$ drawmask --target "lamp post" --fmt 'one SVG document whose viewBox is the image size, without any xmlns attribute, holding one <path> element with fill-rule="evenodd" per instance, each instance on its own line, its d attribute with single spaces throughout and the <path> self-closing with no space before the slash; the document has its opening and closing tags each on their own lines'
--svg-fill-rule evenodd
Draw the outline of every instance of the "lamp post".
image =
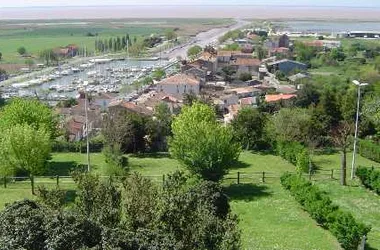
<svg viewBox="0 0 380 250">
<path fill-rule="evenodd" d="M 87 167 L 88 172 L 90 172 L 91 168 L 90 167 L 90 157 L 89 150 L 90 152 L 89 141 L 89 130 L 88 113 L 88 94 L 86 89 L 84 89 L 85 99 L 85 117 L 86 135 L 86 143 Z"/>
<path fill-rule="evenodd" d="M 361 87 L 367 86 L 369 84 L 367 83 L 360 83 L 359 81 L 355 80 L 352 82 L 357 86 L 358 90 L 357 103 L 356 117 L 355 128 L 354 142 L 353 153 L 352 163 L 351 170 L 351 179 L 354 179 L 355 173 L 355 163 L 356 157 L 357 143 L 358 129 L 359 117 L 360 105 L 361 91 Z"/>
</svg>

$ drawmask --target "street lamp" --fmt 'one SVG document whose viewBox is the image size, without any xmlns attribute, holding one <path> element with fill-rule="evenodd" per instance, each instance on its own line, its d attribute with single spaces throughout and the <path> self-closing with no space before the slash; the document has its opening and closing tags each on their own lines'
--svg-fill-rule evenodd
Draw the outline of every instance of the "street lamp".
<svg viewBox="0 0 380 250">
<path fill-rule="evenodd" d="M 360 106 L 361 88 L 368 85 L 368 83 L 360 83 L 359 81 L 355 80 L 352 82 L 357 86 L 358 90 L 357 103 L 356 117 L 355 128 L 354 145 L 353 150 L 353 154 L 351 170 L 351 179 L 353 179 L 355 175 L 355 165 L 356 149 L 358 132 L 359 114 Z"/>
</svg>

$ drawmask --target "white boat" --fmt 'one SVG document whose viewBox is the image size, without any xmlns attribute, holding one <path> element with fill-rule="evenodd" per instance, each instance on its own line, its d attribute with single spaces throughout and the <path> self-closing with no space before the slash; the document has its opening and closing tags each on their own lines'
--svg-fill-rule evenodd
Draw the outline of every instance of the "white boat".
<svg viewBox="0 0 380 250">
<path fill-rule="evenodd" d="M 100 58 L 98 59 L 91 59 L 90 62 L 93 63 L 98 64 L 102 64 L 107 63 L 112 61 L 112 59 Z"/>
<path fill-rule="evenodd" d="M 71 71 L 69 70 L 63 70 L 61 73 L 62 75 L 67 76 L 71 74 Z"/>
<path fill-rule="evenodd" d="M 88 77 L 92 77 L 96 76 L 97 72 L 98 71 L 89 71 L 87 74 Z"/>
<path fill-rule="evenodd" d="M 12 84 L 12 87 L 15 88 L 26 88 L 30 86 L 30 83 L 28 82 L 24 82 L 22 83 L 18 83 Z"/>
<path fill-rule="evenodd" d="M 73 67 L 72 66 L 71 70 L 73 73 L 77 73 L 81 71 L 79 68 Z"/>
</svg>

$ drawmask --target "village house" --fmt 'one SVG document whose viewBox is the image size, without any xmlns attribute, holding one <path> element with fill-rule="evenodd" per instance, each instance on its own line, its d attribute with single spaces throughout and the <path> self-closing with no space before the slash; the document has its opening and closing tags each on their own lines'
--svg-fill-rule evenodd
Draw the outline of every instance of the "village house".
<svg viewBox="0 0 380 250">
<path fill-rule="evenodd" d="M 250 74 L 258 76 L 259 68 L 261 64 L 261 62 L 259 59 L 249 58 L 240 58 L 240 57 L 235 60 L 236 61 L 231 62 L 231 67 L 232 65 L 238 74 L 243 73 L 250 73 Z"/>
<path fill-rule="evenodd" d="M 298 70 L 303 71 L 307 70 L 307 66 L 306 64 L 291 60 L 286 59 L 282 59 L 284 60 L 281 60 L 273 62 L 267 64 L 268 66 L 269 71 L 274 73 L 275 72 L 278 70 L 283 72 L 284 74 L 288 74 L 295 70 Z"/>
<path fill-rule="evenodd" d="M 239 99 L 239 104 L 242 108 L 247 107 L 257 107 L 258 103 L 258 97 L 254 96 L 252 97 L 247 97 Z"/>
<path fill-rule="evenodd" d="M 276 102 L 283 100 L 289 100 L 297 97 L 297 95 L 293 94 L 279 94 L 269 95 L 269 94 L 265 96 L 265 100 L 267 103 Z"/>
<path fill-rule="evenodd" d="M 61 47 L 53 49 L 53 52 L 57 55 L 61 57 L 73 57 L 77 55 L 79 49 L 77 45 L 71 44 L 65 47 Z"/>
<path fill-rule="evenodd" d="M 239 99 L 237 95 L 235 93 L 231 93 L 229 94 L 223 95 L 218 98 L 215 98 L 214 101 L 214 105 L 216 105 L 217 109 L 223 112 L 224 113 L 228 113 L 228 107 L 232 105 L 235 105 L 239 103 Z"/>
<path fill-rule="evenodd" d="M 249 97 L 259 96 L 262 94 L 262 90 L 256 88 L 252 86 L 247 86 L 249 87 L 244 87 L 236 88 L 225 90 L 225 93 L 228 94 L 233 93 L 237 95 L 239 99 Z"/>
<path fill-rule="evenodd" d="M 117 95 L 116 94 L 108 93 L 100 93 L 98 94 L 94 94 L 96 95 L 92 96 L 92 101 L 93 105 L 99 106 L 98 107 L 102 110 L 100 111 L 105 111 L 107 110 L 110 103 L 115 99 Z"/>
<path fill-rule="evenodd" d="M 331 40 L 315 40 L 311 41 L 304 41 L 303 43 L 308 46 L 323 49 L 329 49 L 340 48 L 341 46 L 341 41 Z"/>
<path fill-rule="evenodd" d="M 153 111 L 147 108 L 142 105 L 137 105 L 136 103 L 124 101 L 116 101 L 109 104 L 109 108 L 108 108 L 110 113 L 114 113 L 125 110 L 132 113 L 139 114 L 145 116 L 151 116 L 153 115 Z"/>
<path fill-rule="evenodd" d="M 290 49 L 285 47 L 281 47 L 277 48 L 274 48 L 270 50 L 268 50 L 268 56 L 271 57 L 276 56 L 278 58 L 286 58 L 290 56 Z"/>
<path fill-rule="evenodd" d="M 204 85 L 206 81 L 207 71 L 200 68 L 194 67 L 191 68 L 186 70 L 183 73 L 196 79 L 199 79 L 201 85 Z"/>
<path fill-rule="evenodd" d="M 158 83 L 157 88 L 157 92 L 163 92 L 169 94 L 178 94 L 182 95 L 188 93 L 194 93 L 195 95 L 199 95 L 200 89 L 200 80 L 188 75 L 184 74 L 177 74 L 163 80 Z"/>
<path fill-rule="evenodd" d="M 183 96 L 181 95 L 170 95 L 166 93 L 162 92 L 150 91 L 152 92 L 147 93 L 144 98 L 139 98 L 139 103 L 138 101 L 137 105 L 142 105 L 146 107 L 147 109 L 151 110 L 155 110 L 158 105 L 162 103 L 165 103 L 168 107 L 172 114 L 178 114 L 180 110 L 183 105 Z"/>
</svg>

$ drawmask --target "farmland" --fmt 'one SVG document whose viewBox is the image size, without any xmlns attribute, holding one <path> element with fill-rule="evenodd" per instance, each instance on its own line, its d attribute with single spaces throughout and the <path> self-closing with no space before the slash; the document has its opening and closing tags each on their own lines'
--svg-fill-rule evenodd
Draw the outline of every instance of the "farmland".
<svg viewBox="0 0 380 250">
<path fill-rule="evenodd" d="M 231 19 L 220 19 L 216 20 L 210 19 L 198 19 L 194 20 L 182 19 L 172 19 L 168 20 L 154 19 L 126 19 L 124 20 L 79 20 L 33 21 L 0 21 L 0 51 L 2 54 L 2 59 L 0 63 L 6 70 L 15 64 L 20 65 L 25 64 L 26 57 L 22 57 L 17 53 L 17 49 L 22 46 L 26 48 L 28 57 L 29 56 L 33 59 L 38 59 L 38 54 L 42 49 L 53 48 L 75 44 L 81 48 L 85 48 L 90 52 L 94 52 L 95 39 L 107 39 L 111 37 L 122 36 L 129 34 L 132 39 L 139 40 L 152 34 L 163 35 L 168 31 L 174 30 L 181 37 L 185 38 L 206 30 L 227 25 L 232 23 Z"/>
</svg>

